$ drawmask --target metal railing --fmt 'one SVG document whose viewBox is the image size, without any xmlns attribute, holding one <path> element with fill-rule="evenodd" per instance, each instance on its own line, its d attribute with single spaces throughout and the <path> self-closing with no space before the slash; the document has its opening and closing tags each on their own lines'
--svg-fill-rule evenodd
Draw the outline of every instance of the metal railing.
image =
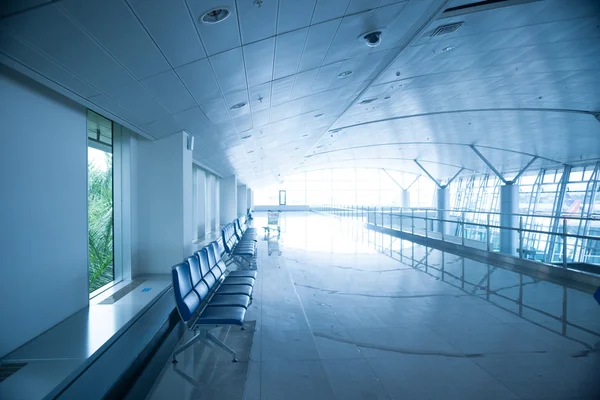
<svg viewBox="0 0 600 400">
<path fill-rule="evenodd" d="M 489 251 L 500 251 L 521 258 L 534 259 L 550 263 L 561 264 L 566 268 L 568 263 L 589 264 L 600 264 L 600 216 L 593 216 L 586 218 L 567 215 L 557 216 L 538 214 L 516 214 L 504 215 L 498 212 L 491 212 L 449 209 L 386 207 L 376 206 L 324 205 L 311 208 L 312 210 L 373 225 L 452 242 Z M 584 235 L 580 233 L 582 226 L 586 227 Z"/>
</svg>

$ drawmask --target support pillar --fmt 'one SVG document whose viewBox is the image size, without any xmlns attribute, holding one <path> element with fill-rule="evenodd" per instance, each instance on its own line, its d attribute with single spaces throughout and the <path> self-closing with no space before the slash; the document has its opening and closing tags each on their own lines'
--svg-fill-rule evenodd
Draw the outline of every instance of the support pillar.
<svg viewBox="0 0 600 400">
<path fill-rule="evenodd" d="M 247 186 L 245 185 L 239 185 L 237 188 L 237 216 L 245 215 L 246 214 L 247 202 Z"/>
<path fill-rule="evenodd" d="M 437 220 L 435 230 L 438 232 L 449 233 L 447 228 L 448 224 L 438 220 L 448 220 L 449 216 L 448 208 L 449 206 L 449 192 L 446 186 L 437 187 L 436 194 L 437 203 L 436 201 L 437 216 Z"/>
<path fill-rule="evenodd" d="M 219 198 L 220 208 L 219 206 L 220 221 L 221 227 L 233 221 L 237 216 L 237 176 L 234 175 L 227 178 L 221 179 L 219 183 Z"/>
<path fill-rule="evenodd" d="M 401 196 L 401 206 L 404 208 L 410 208 L 410 194 L 409 190 L 402 189 Z"/>
<path fill-rule="evenodd" d="M 518 197 L 519 189 L 518 185 L 508 183 L 500 187 L 500 227 L 519 228 L 519 221 L 518 216 L 514 215 L 518 212 Z M 515 230 L 501 229 L 500 230 L 500 252 L 514 256 L 516 255 L 518 244 L 518 232 Z"/>
<path fill-rule="evenodd" d="M 251 212 L 253 208 L 253 191 L 251 188 L 247 188 L 247 206 L 246 206 Z"/>
</svg>

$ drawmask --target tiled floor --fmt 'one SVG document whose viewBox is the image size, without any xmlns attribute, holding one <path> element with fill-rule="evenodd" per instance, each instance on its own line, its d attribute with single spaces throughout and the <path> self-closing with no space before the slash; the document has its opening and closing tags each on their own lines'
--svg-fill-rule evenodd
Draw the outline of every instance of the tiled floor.
<svg viewBox="0 0 600 400">
<path fill-rule="evenodd" d="M 225 355 L 199 345 L 182 356 L 185 361 L 178 365 L 198 382 L 193 386 L 168 365 L 149 399 L 193 399 L 299 400 L 340 399 L 600 399 L 600 308 L 591 295 L 434 250 L 397 242 L 370 235 L 348 222 L 314 214 L 292 213 L 281 217 L 282 234 L 279 242 L 260 242 L 259 274 L 254 302 L 247 315 L 247 321 L 255 321 L 255 328 L 242 332 L 235 330 L 221 332 L 226 341 L 241 352 L 240 363 L 232 364 Z M 386 244 L 382 254 L 374 249 L 373 242 Z M 264 216 L 256 215 L 255 227 L 265 224 Z M 560 320 L 566 310 L 567 324 Z"/>
</svg>

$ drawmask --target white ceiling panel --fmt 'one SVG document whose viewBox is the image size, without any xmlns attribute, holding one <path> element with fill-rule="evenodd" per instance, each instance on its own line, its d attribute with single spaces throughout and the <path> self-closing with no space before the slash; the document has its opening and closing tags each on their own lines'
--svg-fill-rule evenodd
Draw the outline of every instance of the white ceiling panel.
<svg viewBox="0 0 600 400">
<path fill-rule="evenodd" d="M 247 87 L 246 80 L 246 75 L 243 66 L 244 65 L 242 51 L 240 47 L 211 56 L 210 59 L 213 69 L 221 90 L 225 93 L 243 90 Z"/>
<path fill-rule="evenodd" d="M 231 0 L 186 0 L 192 15 L 196 26 L 208 55 L 213 55 L 241 46 L 238 18 L 235 1 Z M 199 18 L 207 12 L 216 8 L 227 8 L 230 13 L 229 17 L 217 24 L 207 24 L 199 22 Z"/>
<path fill-rule="evenodd" d="M 149 91 L 136 81 L 135 83 L 121 88 L 116 88 L 106 92 L 110 96 L 127 108 L 151 122 L 164 118 L 170 114 L 168 110 L 161 104 L 157 100 Z"/>
<path fill-rule="evenodd" d="M 313 16 L 311 23 L 316 24 L 326 21 L 338 18 L 343 17 L 350 2 L 350 0 L 333 1 L 329 0 L 318 0 Z"/>
<path fill-rule="evenodd" d="M 248 184 L 273 180 L 297 167 L 313 169 L 336 166 L 382 167 L 420 173 L 412 158 L 418 158 L 440 179 L 462 167 L 484 172 L 488 169 L 467 146 L 474 143 L 500 170 L 522 167 L 534 154 L 542 157 L 536 166 L 553 165 L 557 162 L 579 163 L 600 158 L 600 123 L 591 114 L 600 111 L 600 2 L 593 0 L 545 0 L 510 6 L 495 2 L 493 10 L 463 13 L 448 19 L 434 13 L 444 5 L 444 0 L 262 0 L 118 0 L 81 2 L 66 0 L 12 16 L 1 21 L 0 52 L 81 96 L 88 97 L 101 108 L 158 138 L 184 128 L 203 139 L 193 156 L 225 175 L 235 173 Z M 208 25 L 197 19 L 214 7 L 227 7 L 231 13 L 223 22 Z M 366 46 L 360 35 L 371 29 L 383 29 L 382 43 L 374 49 Z M 452 22 L 465 22 L 455 33 L 431 37 L 436 27 Z M 348 77 L 337 78 L 342 71 L 353 71 Z M 248 103 L 239 109 L 230 109 L 237 103 Z"/>
<path fill-rule="evenodd" d="M 70 71 L 102 91 L 131 84 L 134 80 L 127 71 L 120 66 L 114 59 L 94 42 L 88 35 L 82 32 L 56 5 L 52 4 L 20 14 L 2 21 L 3 27 L 26 42 L 32 45 Z M 64 43 L 70 43 L 66 47 Z"/>
<path fill-rule="evenodd" d="M 176 117 L 172 115 L 165 118 L 160 119 L 149 124 L 141 126 L 141 130 L 142 129 L 158 139 L 164 137 L 168 136 L 177 132 L 184 130 L 185 128 L 181 121 Z"/>
<path fill-rule="evenodd" d="M 275 48 L 275 38 L 271 38 L 243 46 L 243 56 L 245 64 L 247 78 L 249 87 L 253 87 L 271 81 L 273 78 L 273 60 Z"/>
<path fill-rule="evenodd" d="M 0 29 L 0 48 L 2 53 L 11 58 L 80 96 L 86 98 L 100 94 L 99 91 L 72 73 L 32 47 L 28 44 L 9 34 L 7 31 Z"/>
<path fill-rule="evenodd" d="M 277 34 L 280 34 L 299 29 L 303 27 L 309 26 L 317 0 L 304 0 L 300 1 L 296 0 L 279 0 L 279 8 Z"/>
<path fill-rule="evenodd" d="M 127 0 L 136 14 L 168 60 L 173 67 L 180 66 L 206 57 L 203 45 L 199 38 L 191 17 L 184 0 Z"/>
<path fill-rule="evenodd" d="M 242 44 L 252 43 L 258 41 L 271 37 L 275 35 L 276 29 L 278 10 L 278 1 L 263 1 L 259 3 L 252 1 L 237 1 L 237 8 L 239 16 L 239 22 L 242 40 Z"/>
<path fill-rule="evenodd" d="M 89 98 L 88 100 L 100 107 L 115 115 L 119 116 L 125 120 L 136 126 L 140 126 L 148 123 L 148 121 L 143 118 L 115 101 L 114 99 L 110 98 L 104 94 L 103 94 Z"/>
<path fill-rule="evenodd" d="M 211 66 L 208 59 L 204 59 L 176 68 L 175 70 L 198 104 L 205 103 L 220 97 L 220 89 L 218 85 Z"/>
<path fill-rule="evenodd" d="M 65 0 L 56 4 L 78 22 L 82 28 L 88 32 L 110 53 L 127 69 L 138 79 L 142 79 L 170 69 L 169 65 L 129 7 L 123 0 L 95 0 L 89 1 Z"/>
<path fill-rule="evenodd" d="M 186 88 L 173 70 L 169 70 L 160 74 L 147 78 L 141 81 L 144 86 L 158 98 L 159 98 L 168 110 L 172 113 L 177 113 L 191 108 L 197 105 L 196 103 Z"/>
<path fill-rule="evenodd" d="M 309 30 L 303 54 L 300 63 L 299 71 L 305 71 L 311 69 L 317 68 L 321 66 L 328 51 L 331 43 L 336 33 L 342 19 L 337 19 L 316 25 L 312 25 Z"/>
<path fill-rule="evenodd" d="M 194 107 L 176 114 L 176 116 L 191 133 L 195 134 L 199 134 L 212 131 L 212 126 L 207 117 L 199 107 Z M 216 131 L 214 134 L 216 135 Z"/>
<path fill-rule="evenodd" d="M 294 74 L 298 71 L 299 63 L 303 52 L 306 39 L 308 32 L 308 28 L 298 29 L 298 30 L 277 36 L 275 60 L 273 75 L 274 80 Z"/>
</svg>

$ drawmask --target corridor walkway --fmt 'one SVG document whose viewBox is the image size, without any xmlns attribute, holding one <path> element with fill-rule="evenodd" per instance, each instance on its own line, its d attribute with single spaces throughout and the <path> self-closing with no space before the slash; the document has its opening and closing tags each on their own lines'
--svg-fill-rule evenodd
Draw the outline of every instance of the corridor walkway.
<svg viewBox="0 0 600 400">
<path fill-rule="evenodd" d="M 212 350 L 195 349 L 186 356 L 183 368 L 200 383 L 194 386 L 173 372 L 169 364 L 150 398 L 159 398 L 168 393 L 176 395 L 169 398 L 272 400 L 431 399 L 598 399 L 600 384 L 600 308 L 591 295 L 441 252 L 416 246 L 406 242 L 393 244 L 394 252 L 384 255 L 374 249 L 375 238 L 346 221 L 311 213 L 282 213 L 280 240 L 260 241 L 259 275 L 255 298 L 246 320 L 256 321 L 253 333 L 225 332 L 228 342 L 243 353 L 237 365 Z M 254 224 L 259 228 L 267 222 L 265 216 L 257 213 Z M 566 311 L 566 321 L 559 320 Z M 221 385 L 220 393 L 212 390 Z"/>
</svg>

